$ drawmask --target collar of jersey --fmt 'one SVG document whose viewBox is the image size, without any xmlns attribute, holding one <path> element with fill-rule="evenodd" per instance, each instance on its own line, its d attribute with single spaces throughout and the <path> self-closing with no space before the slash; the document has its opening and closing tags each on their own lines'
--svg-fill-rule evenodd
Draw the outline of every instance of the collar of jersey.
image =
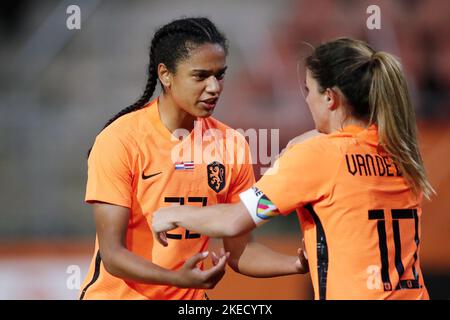
<svg viewBox="0 0 450 320">
<path fill-rule="evenodd" d="M 349 125 L 345 127 L 340 131 L 343 132 L 354 134 L 357 134 L 365 130 L 377 130 L 377 128 L 375 124 L 373 124 L 366 128 L 356 125 Z"/>
</svg>

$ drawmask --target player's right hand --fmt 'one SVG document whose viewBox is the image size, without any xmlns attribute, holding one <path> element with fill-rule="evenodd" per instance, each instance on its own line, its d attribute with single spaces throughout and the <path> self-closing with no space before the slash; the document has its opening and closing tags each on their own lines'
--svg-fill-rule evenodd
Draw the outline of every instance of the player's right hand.
<svg viewBox="0 0 450 320">
<path fill-rule="evenodd" d="M 225 253 L 222 251 L 220 256 L 212 255 L 213 267 L 204 271 L 197 267 L 197 264 L 208 257 L 209 252 L 198 253 L 186 261 L 182 267 L 177 272 L 177 277 L 176 286 L 182 288 L 193 288 L 212 289 L 221 280 L 225 273 L 226 262 L 229 257 L 229 252 Z"/>
</svg>

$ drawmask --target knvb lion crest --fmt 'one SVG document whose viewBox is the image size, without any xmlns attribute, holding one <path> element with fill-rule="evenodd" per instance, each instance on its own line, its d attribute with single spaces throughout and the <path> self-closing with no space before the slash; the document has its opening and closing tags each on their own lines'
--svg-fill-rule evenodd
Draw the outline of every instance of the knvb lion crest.
<svg viewBox="0 0 450 320">
<path fill-rule="evenodd" d="M 225 169 L 224 165 L 215 161 L 207 165 L 208 185 L 217 193 L 219 193 L 225 186 Z"/>
</svg>

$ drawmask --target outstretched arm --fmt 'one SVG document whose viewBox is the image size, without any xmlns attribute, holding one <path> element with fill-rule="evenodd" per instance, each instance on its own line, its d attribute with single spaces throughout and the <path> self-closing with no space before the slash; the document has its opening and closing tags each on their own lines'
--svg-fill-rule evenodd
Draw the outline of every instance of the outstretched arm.
<svg viewBox="0 0 450 320">
<path fill-rule="evenodd" d="M 277 252 L 255 241 L 250 233 L 236 237 L 223 239 L 225 250 L 230 252 L 230 257 L 227 263 L 237 272 L 252 277 L 262 278 L 288 275 L 295 274 L 303 274 L 309 271 L 308 263 L 305 252 L 303 248 L 299 248 L 297 252 L 298 256 L 292 255 L 288 255 Z"/>
<path fill-rule="evenodd" d="M 246 206 L 241 202 L 234 204 L 222 204 L 211 206 L 202 207 L 186 206 L 174 206 L 162 208 L 155 212 L 153 216 L 152 229 L 158 239 L 163 245 L 167 245 L 167 241 L 163 232 L 171 230 L 177 227 L 181 227 L 192 230 L 207 236 L 220 238 L 237 236 L 256 228 L 256 225 L 247 211 Z"/>
</svg>

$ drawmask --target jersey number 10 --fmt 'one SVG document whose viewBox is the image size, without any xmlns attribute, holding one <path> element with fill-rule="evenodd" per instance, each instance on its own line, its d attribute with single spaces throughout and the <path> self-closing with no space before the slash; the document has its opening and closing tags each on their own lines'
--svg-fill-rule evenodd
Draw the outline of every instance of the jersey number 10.
<svg viewBox="0 0 450 320">
<path fill-rule="evenodd" d="M 185 203 L 185 198 L 183 197 L 165 197 L 164 200 L 165 203 L 177 203 L 180 205 L 184 205 Z M 202 203 L 202 207 L 207 205 L 207 197 L 188 197 L 188 203 Z M 197 233 L 192 233 L 188 230 L 186 229 L 184 237 L 186 239 L 196 239 L 201 237 L 201 235 Z M 167 238 L 170 239 L 180 240 L 184 238 L 182 234 L 176 234 L 166 233 Z"/>
<path fill-rule="evenodd" d="M 377 228 L 379 239 L 379 247 L 381 259 L 381 275 L 384 291 L 388 291 L 406 289 L 413 289 L 420 288 L 419 279 L 415 266 L 417 259 L 417 251 L 420 242 L 418 234 L 418 217 L 416 209 L 392 209 L 392 223 L 395 251 L 395 266 L 399 276 L 399 282 L 396 288 L 392 288 L 389 273 L 389 261 L 388 252 L 386 231 L 384 210 L 380 209 L 375 210 L 369 210 L 368 214 L 369 220 L 377 220 Z M 401 258 L 401 249 L 400 226 L 399 221 L 403 219 L 414 219 L 414 240 L 416 245 L 416 249 L 414 253 L 414 262 L 412 265 L 412 272 L 415 279 L 401 279 L 405 271 Z"/>
</svg>

